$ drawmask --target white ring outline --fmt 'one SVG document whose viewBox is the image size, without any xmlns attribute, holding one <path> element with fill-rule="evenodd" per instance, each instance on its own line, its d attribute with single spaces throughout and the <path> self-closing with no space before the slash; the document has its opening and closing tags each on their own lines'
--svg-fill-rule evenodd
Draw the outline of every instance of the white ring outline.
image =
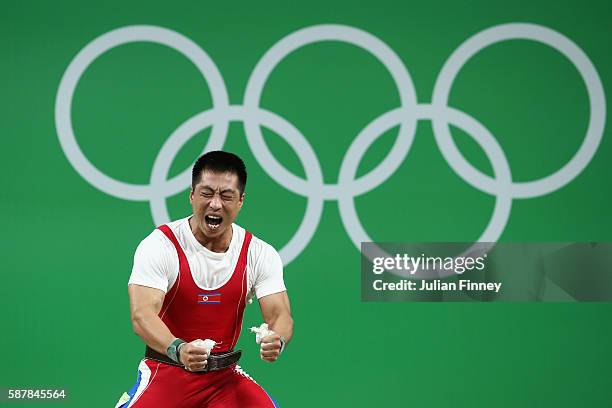
<svg viewBox="0 0 612 408">
<path fill-rule="evenodd" d="M 431 104 L 437 109 L 444 109 L 447 105 L 451 86 L 460 70 L 469 59 L 484 48 L 501 41 L 521 39 L 537 41 L 553 48 L 569 59 L 579 72 L 586 86 L 589 98 L 590 108 L 589 123 L 585 138 L 575 155 L 562 168 L 550 175 L 536 180 L 512 183 L 512 194 L 514 198 L 529 198 L 541 196 L 559 189 L 576 178 L 589 163 L 596 151 L 603 136 L 606 107 L 603 86 L 595 68 L 584 52 L 568 38 L 549 28 L 533 24 L 519 23 L 510 23 L 496 26 L 482 31 L 469 38 L 454 51 L 444 65 L 436 81 Z M 443 155 L 452 168 L 468 183 L 489 194 L 495 194 L 495 184 L 492 178 L 472 166 L 462 155 L 455 144 L 447 124 L 437 115 L 433 120 L 434 135 Z"/>
<path fill-rule="evenodd" d="M 369 173 L 360 178 L 357 190 L 362 194 L 374 188 L 396 171 L 403 161 L 411 146 L 416 130 L 415 110 L 417 103 L 416 94 L 412 80 L 405 66 L 395 52 L 381 40 L 367 32 L 353 27 L 341 25 L 317 25 L 301 29 L 286 36 L 271 47 L 258 62 L 250 77 L 245 91 L 244 106 L 250 110 L 258 109 L 265 83 L 276 66 L 287 56 L 301 47 L 322 41 L 338 41 L 357 46 L 367 51 L 385 66 L 396 84 L 404 114 L 399 133 L 389 155 Z M 328 199 L 338 199 L 344 192 L 340 190 L 341 184 L 313 185 L 296 176 L 280 164 L 269 150 L 258 126 L 256 115 L 246 117 L 244 125 L 251 150 L 268 175 L 285 188 L 302 195 L 319 194 Z M 321 167 L 317 159 L 317 166 Z"/>
<path fill-rule="evenodd" d="M 443 112 L 428 105 L 418 105 L 417 114 L 418 119 L 433 119 L 442 115 L 443 118 L 456 126 L 472 137 L 481 147 L 491 163 L 498 188 L 495 195 L 496 199 L 494 209 L 489 223 L 475 244 L 471 246 L 458 256 L 464 256 L 477 250 L 482 251 L 483 247 L 477 245 L 482 242 L 491 243 L 497 242 L 502 233 L 509 218 L 512 204 L 512 197 L 510 192 L 511 176 L 509 164 L 501 147 L 494 137 L 482 124 L 463 112 L 449 107 Z M 362 242 L 372 241 L 359 220 L 353 197 L 347 195 L 339 198 L 340 215 L 346 230 L 354 245 L 360 248 Z M 371 144 L 388 129 L 378 127 L 380 118 L 367 125 L 357 138 L 363 138 Z M 369 145 L 360 148 L 361 156 L 354 157 L 341 176 L 347 179 L 341 180 L 348 182 L 356 173 L 358 165 L 363 155 L 368 149 Z M 400 276 L 424 279 L 432 279 L 431 271 L 418 270 L 414 273 L 400 269 L 391 269 L 387 271 Z M 382 249 L 374 247 L 370 248 L 372 256 L 389 257 Z M 436 277 L 440 278 L 455 274 L 452 270 L 437 271 Z M 399 109 L 388 113 L 391 119 L 397 120 L 400 113 Z M 391 127 L 396 125 L 390 119 Z"/>
<path fill-rule="evenodd" d="M 73 95 L 81 76 L 93 61 L 104 53 L 117 46 L 134 42 L 150 42 L 164 45 L 182 54 L 196 66 L 208 84 L 214 106 L 220 108 L 228 106 L 229 100 L 222 76 L 212 60 L 196 43 L 184 36 L 171 30 L 154 26 L 129 26 L 110 31 L 98 37 L 85 46 L 72 60 L 61 79 L 55 103 L 55 120 L 58 137 L 62 148 L 70 163 L 80 175 L 92 185 L 107 194 L 127 200 L 139 201 L 151 198 L 155 193 L 150 185 L 135 184 L 119 181 L 103 173 L 90 162 L 79 147 L 72 126 L 71 112 Z M 190 168 L 166 182 L 162 186 L 164 194 L 170 196 L 184 190 L 186 180 L 190 180 Z M 227 133 L 228 123 L 215 123 L 207 144 L 223 145 Z"/>
</svg>

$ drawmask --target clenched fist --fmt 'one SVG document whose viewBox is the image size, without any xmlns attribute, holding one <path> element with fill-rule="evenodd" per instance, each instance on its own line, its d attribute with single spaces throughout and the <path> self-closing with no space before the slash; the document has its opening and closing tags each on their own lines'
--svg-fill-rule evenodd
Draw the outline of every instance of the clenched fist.
<svg viewBox="0 0 612 408">
<path fill-rule="evenodd" d="M 264 360 L 269 362 L 273 362 L 277 360 L 280 354 L 281 350 L 281 336 L 275 333 L 264 336 L 260 344 L 260 357 Z"/>
<path fill-rule="evenodd" d="M 200 346 L 197 346 L 191 343 L 184 343 L 180 345 L 179 352 L 179 358 L 180 362 L 184 365 L 187 371 L 200 371 L 204 370 L 207 364 L 208 354 L 209 356 L 207 349 Z"/>
</svg>

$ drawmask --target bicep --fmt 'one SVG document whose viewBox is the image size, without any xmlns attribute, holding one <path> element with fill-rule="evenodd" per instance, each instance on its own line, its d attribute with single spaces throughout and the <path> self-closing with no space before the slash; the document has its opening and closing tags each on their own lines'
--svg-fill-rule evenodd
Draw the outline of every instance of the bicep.
<svg viewBox="0 0 612 408">
<path fill-rule="evenodd" d="M 264 321 L 268 321 L 276 319 L 279 316 L 285 314 L 290 315 L 290 304 L 288 296 L 286 291 L 281 292 L 268 295 L 263 297 L 259 299 L 259 303 Z"/>
<path fill-rule="evenodd" d="M 135 284 L 130 284 L 128 287 L 128 292 L 130 300 L 130 311 L 133 318 L 141 315 L 144 313 L 150 313 L 159 314 L 165 297 L 165 292 L 159 289 L 144 286 Z"/>
</svg>

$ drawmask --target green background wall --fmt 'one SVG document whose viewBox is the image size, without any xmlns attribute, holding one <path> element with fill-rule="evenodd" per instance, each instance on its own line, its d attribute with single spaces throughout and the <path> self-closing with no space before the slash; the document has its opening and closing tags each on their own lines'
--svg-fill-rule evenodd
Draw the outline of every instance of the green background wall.
<svg viewBox="0 0 612 408">
<path fill-rule="evenodd" d="M 59 143 L 54 120 L 55 99 L 62 76 L 74 56 L 93 39 L 118 27 L 137 24 L 158 25 L 181 33 L 206 50 L 221 72 L 232 104 L 242 104 L 247 81 L 257 62 L 273 44 L 300 28 L 318 24 L 344 24 L 364 30 L 385 42 L 401 59 L 412 77 L 419 103 L 429 103 L 438 73 L 449 55 L 470 36 L 500 23 L 525 22 L 547 26 L 576 42 L 597 69 L 607 96 L 612 89 L 612 8 L 609 2 L 550 1 L 380 2 L 231 2 L 103 2 L 13 2 L 3 4 L 0 19 L 1 63 L 2 235 L 2 365 L 0 387 L 54 386 L 69 389 L 68 407 L 109 407 L 133 385 L 144 346 L 131 329 L 126 285 L 136 244 L 155 227 L 147 201 L 128 201 L 107 195 L 84 180 L 69 163 Z M 341 222 L 337 200 L 327 200 L 313 240 L 284 270 L 295 321 L 295 337 L 284 356 L 273 366 L 259 360 L 253 337 L 244 331 L 240 343 L 245 352 L 242 366 L 284 407 L 342 406 L 515 407 L 600 407 L 610 405 L 612 338 L 610 303 L 361 303 L 360 298 L 360 257 Z M 557 170 L 570 159 L 584 138 L 590 112 L 585 85 L 575 67 L 557 51 L 533 41 L 508 41 L 488 47 L 468 61 L 454 82 L 448 105 L 470 114 L 492 132 L 508 158 L 514 181 L 536 180 Z M 212 106 L 209 87 L 191 63 L 175 51 L 152 43 L 135 43 L 112 49 L 89 66 L 76 89 L 72 110 L 74 130 L 83 153 L 103 172 L 125 182 L 147 184 L 155 157 L 171 133 L 189 117 Z M 360 130 L 379 115 L 399 106 L 398 91 L 384 67 L 367 52 L 345 43 L 325 42 L 306 46 L 282 60 L 266 83 L 261 105 L 291 122 L 304 135 L 316 153 L 326 183 L 336 184 L 343 156 Z M 399 170 L 377 188 L 356 198 L 357 214 L 372 239 L 380 241 L 468 241 L 477 239 L 487 225 L 495 199 L 458 178 L 439 152 L 429 120 L 419 121 L 414 144 Z M 593 160 L 575 180 L 551 194 L 515 201 L 501 241 L 611 241 L 612 233 L 610 166 L 612 147 L 608 125 Z M 224 148 L 242 155 L 250 172 L 246 202 L 237 222 L 280 249 L 290 240 L 303 218 L 307 200 L 272 181 L 249 149 L 241 122 L 233 122 Z M 278 135 L 264 130 L 267 144 L 281 163 L 302 178 L 305 173 L 296 154 Z M 365 175 L 386 157 L 398 133 L 395 127 L 374 144 L 358 168 Z M 182 172 L 197 157 L 210 132 L 208 128 L 187 143 L 172 163 L 171 176 Z M 453 128 L 454 140 L 472 164 L 491 175 L 491 166 L 477 144 L 466 134 Z M 171 218 L 189 215 L 188 190 L 167 199 Z M 245 328 L 261 323 L 258 306 L 253 303 L 245 316 Z"/>
</svg>

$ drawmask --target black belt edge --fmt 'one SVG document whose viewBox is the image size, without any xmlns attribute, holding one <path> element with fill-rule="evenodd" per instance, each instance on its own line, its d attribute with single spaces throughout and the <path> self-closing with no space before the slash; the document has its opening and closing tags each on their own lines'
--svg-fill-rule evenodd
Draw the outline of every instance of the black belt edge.
<svg viewBox="0 0 612 408">
<path fill-rule="evenodd" d="M 220 370 L 231 366 L 232 365 L 237 363 L 241 357 L 242 350 L 238 349 L 233 351 L 218 353 L 211 353 L 208 358 L 208 362 L 206 368 L 200 371 L 194 371 L 194 373 L 203 373 Z M 185 366 L 171 359 L 166 355 L 158 352 L 147 346 L 145 349 L 145 358 L 171 365 L 183 368 Z"/>
</svg>

